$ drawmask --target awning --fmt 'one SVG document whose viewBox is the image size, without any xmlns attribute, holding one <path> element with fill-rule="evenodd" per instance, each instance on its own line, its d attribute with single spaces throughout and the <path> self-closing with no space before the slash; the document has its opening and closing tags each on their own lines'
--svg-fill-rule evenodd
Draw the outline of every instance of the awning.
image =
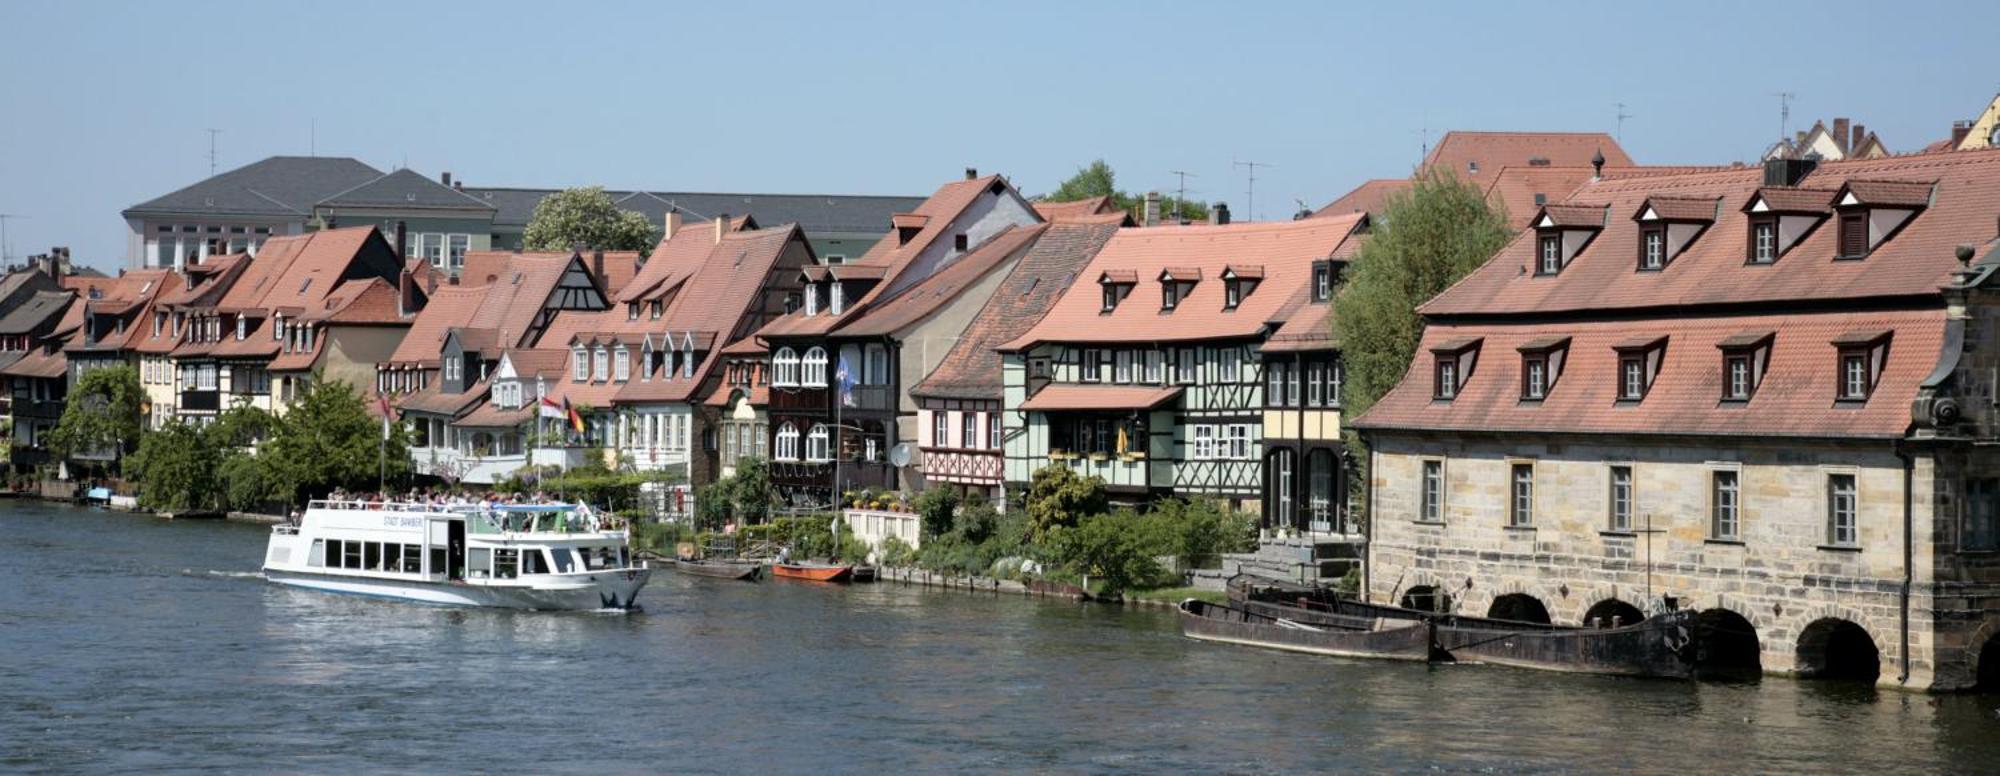
<svg viewBox="0 0 2000 776">
<path fill-rule="evenodd" d="M 1177 386 L 1168 387 L 1146 386 L 1056 384 L 1047 386 L 1029 398 L 1021 405 L 1021 409 L 1031 411 L 1136 410 L 1150 409 L 1169 402 L 1179 397 L 1183 389 Z"/>
</svg>

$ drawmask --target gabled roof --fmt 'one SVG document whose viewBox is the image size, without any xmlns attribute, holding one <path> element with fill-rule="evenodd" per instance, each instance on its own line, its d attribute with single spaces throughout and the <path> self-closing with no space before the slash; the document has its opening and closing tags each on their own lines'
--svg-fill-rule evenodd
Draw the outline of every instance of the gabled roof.
<svg viewBox="0 0 2000 776">
<path fill-rule="evenodd" d="M 487 393 L 487 382 L 483 380 L 467 386 L 465 391 L 457 394 L 447 393 L 442 390 L 442 380 L 432 381 L 429 387 L 411 394 L 399 400 L 392 400 L 396 407 L 405 412 L 415 411 L 448 416 L 452 418 L 462 417 L 485 400 Z"/>
<path fill-rule="evenodd" d="M 1339 346 L 1333 332 L 1332 305 L 1331 300 L 1316 302 L 1311 300 L 1312 284 L 1310 279 L 1295 291 L 1293 297 L 1277 315 L 1278 326 L 1259 348 L 1261 352 L 1270 353 L 1289 352 L 1314 352 L 1331 350 Z M 1358 226 L 1346 241 L 1333 252 L 1332 259 L 1336 262 L 1348 262 L 1369 237 L 1363 226 Z"/>
<path fill-rule="evenodd" d="M 1934 186 L 1933 181 L 1850 179 L 1843 184 L 1835 199 L 1836 203 L 1844 202 L 1849 196 L 1860 204 L 1898 207 L 1923 207 L 1928 205 Z"/>
<path fill-rule="evenodd" d="M 665 236 L 654 248 L 648 260 L 628 282 L 622 284 L 614 299 L 620 302 L 660 299 L 702 268 L 716 249 L 715 225 L 711 224 L 687 226 L 673 234 Z M 737 232 L 750 227 L 750 218 L 732 218 L 727 227 L 727 232 Z"/>
<path fill-rule="evenodd" d="M 309 309 L 301 316 L 303 320 L 340 324 L 361 325 L 380 324 L 395 325 L 408 323 L 399 313 L 397 289 L 382 278 L 370 277 L 366 279 L 345 281 L 323 300 L 318 309 Z"/>
<path fill-rule="evenodd" d="M 1763 212 L 1824 215 L 1830 213 L 1836 191 L 1827 189 L 1780 187 L 1764 187 L 1756 190 L 1743 207 L 1748 211 L 1756 210 L 1757 203 L 1762 202 Z"/>
<path fill-rule="evenodd" d="M 1446 133 L 1424 159 L 1424 167 L 1444 167 L 1463 177 L 1476 177 L 1511 166 L 1589 166 L 1595 156 L 1601 153 L 1607 167 L 1628 167 L 1635 164 L 1614 138 L 1603 132 L 1506 132 L 1453 130 Z M 1479 166 L 1475 172 L 1471 166 L 1474 162 Z"/>
<path fill-rule="evenodd" d="M 1123 216 L 1127 214 L 1117 206 L 1110 195 L 1101 195 L 1080 200 L 1064 202 L 1037 201 L 1032 203 L 1033 209 L 1044 220 L 1053 221 L 1071 219 L 1085 219 L 1098 220 L 1091 217 L 1114 215 Z"/>
<path fill-rule="evenodd" d="M 75 297 L 74 293 L 65 291 L 42 291 L 34 293 L 24 303 L 0 316 L 0 335 L 26 335 L 51 324 L 61 316 Z"/>
<path fill-rule="evenodd" d="M 413 320 L 409 329 L 390 358 L 388 363 L 430 365 L 438 363 L 446 333 L 451 329 L 468 325 L 486 296 L 488 288 L 484 286 L 442 286 L 431 294 L 428 304 Z"/>
<path fill-rule="evenodd" d="M 1099 289 L 1091 284 L 1074 284 L 1030 331 L 1002 346 L 1002 350 L 1018 350 L 1040 342 L 1164 342 L 1259 336 L 1310 279 L 1313 261 L 1330 258 L 1367 219 L 1365 213 L 1285 222 L 1255 222 L 1218 226 L 1124 229 L 1113 236 L 1080 275 L 1094 279 L 1110 272 L 1128 271 L 1150 279 L 1166 266 L 1199 267 L 1214 279 L 1197 283 L 1169 313 L 1162 310 L 1163 292 L 1160 282 L 1139 282 L 1111 312 L 1103 311 Z M 1261 265 L 1264 278 L 1234 309 L 1225 309 L 1225 283 L 1218 277 L 1230 265 Z"/>
<path fill-rule="evenodd" d="M 753 313 L 766 294 L 765 282 L 793 244 L 804 255 L 811 255 L 804 233 L 795 225 L 727 234 L 721 243 L 712 243 L 709 255 L 687 282 L 694 292 L 680 297 L 667 311 L 659 331 L 695 334 L 697 349 L 706 352 L 692 376 L 676 375 L 673 379 L 629 382 L 614 397 L 620 402 L 678 402 L 699 398 L 696 392 L 722 357 L 721 343 L 747 329 L 754 322 Z"/>
<path fill-rule="evenodd" d="M 274 156 L 203 180 L 192 185 L 130 207 L 123 212 L 123 216 L 196 214 L 243 215 L 301 218 L 309 215 L 314 204 L 332 194 L 346 190 L 381 176 L 381 172 L 355 159 L 342 157 Z"/>
<path fill-rule="evenodd" d="M 496 210 L 492 203 L 468 195 L 406 168 L 382 175 L 320 200 L 316 206 L 349 207 L 371 207 L 405 209 L 447 208 L 451 209 Z"/>
<path fill-rule="evenodd" d="M 122 349 L 137 338 L 144 326 L 140 325 L 144 315 L 169 285 L 174 273 L 165 269 L 129 270 L 105 283 L 91 285 L 100 294 L 94 300 L 88 290 L 79 292 L 79 300 L 70 309 L 86 312 L 92 315 L 113 315 L 125 321 L 124 332 L 109 331 L 103 333 L 94 341 L 86 342 L 83 336 L 73 337 L 65 349 L 84 351 L 110 351 Z"/>
<path fill-rule="evenodd" d="M 1719 198 L 1705 197 L 1651 196 L 1644 201 L 1635 217 L 1643 218 L 1650 214 L 1659 219 L 1670 221 L 1694 221 L 1711 222 L 1717 218 Z"/>
<path fill-rule="evenodd" d="M 1531 221 L 1531 225 L 1540 228 L 1583 228 L 1598 229 L 1604 227 L 1608 215 L 1606 206 L 1600 205 L 1562 204 L 1551 204 L 1543 208 Z"/>
<path fill-rule="evenodd" d="M 558 284 L 573 259 L 571 253 L 522 253 L 512 254 L 496 280 L 490 285 L 479 307 L 467 325 L 474 328 L 495 329 L 504 332 L 509 348 L 522 343 L 522 339 Z"/>
<path fill-rule="evenodd" d="M 1533 240 L 1516 239 L 1462 280 L 1420 307 L 1425 316 L 1524 315 L 1572 311 L 1815 300 L 1932 296 L 1957 268 L 1954 246 L 1969 241 L 1982 244 L 1992 239 L 1995 203 L 2000 201 L 2000 150 L 1823 162 L 1801 182 L 1798 195 L 1763 187 L 1764 173 L 1759 167 L 1599 180 L 1582 187 L 1571 201 L 1608 204 L 1614 212 L 1635 213 L 1646 199 L 1662 196 L 1721 200 L 1720 217 L 1660 272 L 1635 272 L 1639 224 L 1616 217 L 1555 276 L 1533 275 Z M 1862 260 L 1834 261 L 1838 229 L 1817 227 L 1797 240 L 1773 265 L 1747 265 L 1745 259 L 1750 217 L 1742 212 L 1753 196 L 1802 198 L 1805 204 L 1830 203 L 1819 194 L 1851 183 L 1884 202 L 1931 203 Z"/>
<path fill-rule="evenodd" d="M 1011 226 L 970 250 L 950 265 L 902 292 L 877 302 L 834 332 L 836 336 L 874 336 L 895 334 L 948 305 L 991 273 L 1022 253 L 1032 241 L 1049 227 L 1045 224 L 1024 227 Z"/>
<path fill-rule="evenodd" d="M 1048 311 L 1065 289 L 1075 284 L 1084 266 L 1118 231 L 1116 224 L 1054 223 L 1037 238 L 937 367 L 909 392 L 913 395 L 947 398 L 1001 399 L 1001 359 L 997 347 L 1029 331 Z"/>
<path fill-rule="evenodd" d="M 1410 189 L 1411 183 L 1409 178 L 1370 179 L 1315 212 L 1313 216 L 1318 217 L 1363 213 L 1380 214 L 1391 195 Z"/>
</svg>

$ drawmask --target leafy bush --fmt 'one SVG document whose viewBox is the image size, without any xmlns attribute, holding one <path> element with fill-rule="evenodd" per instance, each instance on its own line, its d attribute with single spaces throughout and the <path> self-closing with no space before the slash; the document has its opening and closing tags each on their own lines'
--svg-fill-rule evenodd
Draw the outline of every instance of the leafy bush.
<svg viewBox="0 0 2000 776">
<path fill-rule="evenodd" d="M 1157 587 L 1178 583 L 1178 579 L 1160 566 L 1142 538 L 1141 518 L 1128 510 L 1083 519 L 1072 529 L 1062 531 L 1057 538 L 1056 551 L 1063 565 L 1073 573 L 1085 575 L 1102 584 L 1101 593 L 1118 594 L 1127 589 Z"/>
<path fill-rule="evenodd" d="M 1104 481 L 1097 477 L 1081 477 L 1066 465 L 1052 464 L 1036 471 L 1032 477 L 1026 508 L 1034 541 L 1045 541 L 1060 529 L 1076 525 L 1084 516 L 1104 514 L 1108 509 L 1108 500 L 1104 490 Z"/>
<path fill-rule="evenodd" d="M 895 536 L 889 536 L 882 541 L 876 552 L 880 563 L 886 566 L 897 567 L 907 567 L 916 561 L 917 551 L 906 542 Z"/>
<path fill-rule="evenodd" d="M 935 537 L 953 530 L 955 515 L 960 506 L 961 498 L 957 490 L 949 487 L 938 487 L 924 492 L 917 498 L 914 506 L 921 519 L 924 535 L 928 537 Z"/>
</svg>

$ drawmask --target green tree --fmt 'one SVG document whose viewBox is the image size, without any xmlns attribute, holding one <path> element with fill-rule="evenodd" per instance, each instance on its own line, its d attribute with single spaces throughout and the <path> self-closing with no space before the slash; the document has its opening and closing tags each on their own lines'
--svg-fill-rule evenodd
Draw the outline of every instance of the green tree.
<svg viewBox="0 0 2000 776">
<path fill-rule="evenodd" d="M 279 421 L 277 417 L 260 408 L 241 404 L 223 412 L 204 429 L 204 438 L 208 443 L 224 448 L 248 448 L 269 437 Z"/>
<path fill-rule="evenodd" d="M 570 188 L 544 197 L 538 204 L 524 233 L 524 247 L 536 251 L 569 251 L 578 243 L 597 249 L 639 251 L 642 257 L 648 255 L 660 236 L 654 225 L 641 213 L 619 209 L 603 187 Z"/>
<path fill-rule="evenodd" d="M 1342 348 L 1346 377 L 1342 401 L 1346 418 L 1361 414 L 1400 380 L 1410 367 L 1424 328 L 1416 308 L 1482 264 L 1513 236 L 1504 214 L 1490 206 L 1480 189 L 1441 169 L 1417 174 L 1410 189 L 1390 197 L 1370 239 L 1362 245 L 1348 270 L 1345 286 L 1334 300 L 1334 333 Z"/>
<path fill-rule="evenodd" d="M 948 487 L 938 487 L 926 491 L 918 496 L 913 505 L 920 518 L 926 537 L 936 537 L 953 530 L 955 515 L 961 503 L 960 495 L 955 489 Z"/>
<path fill-rule="evenodd" d="M 728 495 L 734 507 L 733 514 L 745 524 L 759 524 L 765 522 L 771 513 L 774 499 L 767 462 L 761 457 L 747 457 L 738 459 Z"/>
<path fill-rule="evenodd" d="M 1115 171 L 1101 158 L 1081 168 L 1052 191 L 1039 198 L 1048 202 L 1071 202 L 1109 195 L 1116 206 L 1132 214 L 1134 218 L 1142 218 L 1143 198 L 1117 189 Z M 1209 204 L 1200 201 L 1185 200 L 1169 195 L 1161 199 L 1161 218 L 1170 218 L 1179 204 L 1182 217 L 1191 221 L 1205 221 L 1209 215 Z"/>
<path fill-rule="evenodd" d="M 1169 583 L 1168 574 L 1141 544 L 1138 516 L 1128 511 L 1086 517 L 1072 529 L 1063 531 L 1056 543 L 1062 564 L 1075 573 L 1089 575 L 1093 581 L 1102 582 L 1097 592 L 1107 595 L 1117 594 L 1129 589 L 1153 587 Z"/>
<path fill-rule="evenodd" d="M 140 503 L 147 508 L 173 512 L 214 508 L 218 503 L 217 473 L 220 456 L 218 449 L 205 441 L 202 430 L 191 424 L 175 420 L 144 434 L 128 469 L 141 484 Z"/>
<path fill-rule="evenodd" d="M 1033 541 L 1046 541 L 1063 528 L 1076 526 L 1083 517 L 1105 513 L 1108 509 L 1108 501 L 1104 489 L 1104 481 L 1098 477 L 1082 477 L 1063 464 L 1051 464 L 1036 471 L 1032 476 L 1027 502 L 1030 535 Z"/>
<path fill-rule="evenodd" d="M 276 490 L 290 503 L 319 496 L 336 487 L 368 492 L 377 488 L 379 467 L 385 461 L 387 479 L 393 483 L 408 473 L 407 431 L 399 424 L 392 424 L 390 437 L 385 443 L 380 419 L 368 415 L 365 402 L 348 383 L 314 377 L 275 426 L 258 454 L 265 459 Z"/>
<path fill-rule="evenodd" d="M 64 411 L 49 440 L 51 451 L 64 458 L 87 454 L 111 453 L 114 469 L 139 440 L 142 427 L 140 409 L 145 397 L 136 368 L 129 366 L 118 366 L 91 370 L 83 374 L 69 395 Z"/>
</svg>

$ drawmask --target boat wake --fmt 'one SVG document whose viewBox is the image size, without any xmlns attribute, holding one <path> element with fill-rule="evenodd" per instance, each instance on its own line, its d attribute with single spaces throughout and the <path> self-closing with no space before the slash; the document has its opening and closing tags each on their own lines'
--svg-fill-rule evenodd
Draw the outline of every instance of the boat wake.
<svg viewBox="0 0 2000 776">
<path fill-rule="evenodd" d="M 261 580 L 265 577 L 262 572 L 225 571 L 215 570 L 197 571 L 192 569 L 183 569 L 183 574 L 189 576 L 203 576 L 233 579 L 252 579 Z"/>
</svg>

